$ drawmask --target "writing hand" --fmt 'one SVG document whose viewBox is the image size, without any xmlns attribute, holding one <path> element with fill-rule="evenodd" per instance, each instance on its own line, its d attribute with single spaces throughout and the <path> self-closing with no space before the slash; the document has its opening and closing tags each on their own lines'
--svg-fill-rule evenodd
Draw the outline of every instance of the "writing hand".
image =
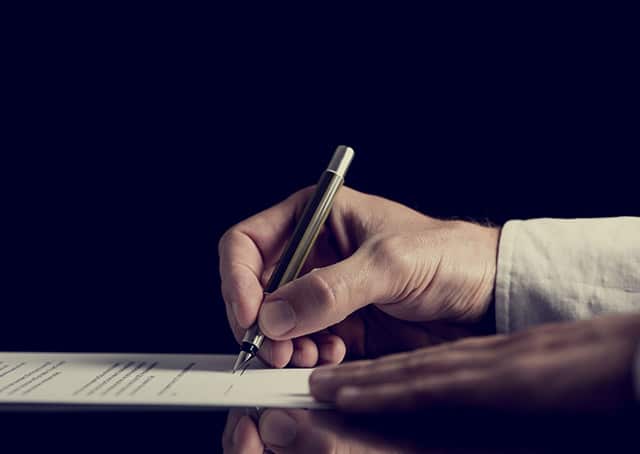
<svg viewBox="0 0 640 454">
<path fill-rule="evenodd" d="M 313 189 L 299 191 L 284 201 L 238 224 L 225 233 L 219 243 L 221 283 L 229 322 L 238 342 L 247 328 L 256 321 L 267 338 L 259 355 L 276 368 L 290 364 L 303 367 L 340 363 L 347 352 L 355 357 L 367 357 L 429 345 L 468 334 L 469 330 L 457 324 L 470 326 L 482 319 L 490 305 L 494 286 L 499 230 L 466 222 L 433 219 L 395 202 L 342 187 L 337 196 L 331 214 L 308 259 L 302 276 L 263 299 L 263 289 Z"/>
</svg>

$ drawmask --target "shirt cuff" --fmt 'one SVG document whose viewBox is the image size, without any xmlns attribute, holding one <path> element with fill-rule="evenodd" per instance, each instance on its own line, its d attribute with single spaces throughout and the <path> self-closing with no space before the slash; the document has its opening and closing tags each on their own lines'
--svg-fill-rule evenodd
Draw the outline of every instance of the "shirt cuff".
<svg viewBox="0 0 640 454">
<path fill-rule="evenodd" d="M 508 221 L 502 228 L 499 246 L 495 290 L 496 330 L 501 333 L 507 333 L 544 323 L 588 319 L 600 314 L 611 313 L 639 312 L 640 305 L 640 218 L 620 217 L 615 218 L 581 219 L 540 219 Z"/>
<path fill-rule="evenodd" d="M 508 333 L 511 331 L 509 312 L 511 290 L 510 292 L 512 273 L 514 244 L 518 225 L 521 221 L 509 221 L 502 227 L 499 243 L 497 268 L 494 299 L 495 307 L 496 329 L 498 333 Z"/>
</svg>

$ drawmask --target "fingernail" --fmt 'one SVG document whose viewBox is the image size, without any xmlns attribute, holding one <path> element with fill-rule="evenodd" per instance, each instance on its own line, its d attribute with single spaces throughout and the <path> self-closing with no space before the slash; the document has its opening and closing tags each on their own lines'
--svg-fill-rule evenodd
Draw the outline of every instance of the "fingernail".
<svg viewBox="0 0 640 454">
<path fill-rule="evenodd" d="M 329 380 L 334 376 L 333 369 L 318 369 L 313 372 L 310 377 L 310 381 L 316 384 L 320 384 Z"/>
<path fill-rule="evenodd" d="M 276 300 L 264 304 L 260 310 L 260 324 L 268 334 L 277 336 L 285 334 L 295 327 L 296 321 L 296 317 L 295 313 L 290 305 L 284 301 L 280 300 Z"/>
<path fill-rule="evenodd" d="M 297 432 L 296 421 L 283 411 L 273 410 L 263 416 L 260 426 L 260 435 L 263 441 L 267 444 L 285 447 L 291 444 L 295 438 Z"/>
<path fill-rule="evenodd" d="M 351 386 L 346 386 L 338 390 L 338 396 L 337 400 L 353 400 L 359 398 L 361 393 L 359 388 Z"/>
</svg>

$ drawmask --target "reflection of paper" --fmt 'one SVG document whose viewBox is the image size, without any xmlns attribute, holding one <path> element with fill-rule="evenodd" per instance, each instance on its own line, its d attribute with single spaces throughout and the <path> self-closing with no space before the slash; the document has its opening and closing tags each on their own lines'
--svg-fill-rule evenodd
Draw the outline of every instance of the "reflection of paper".
<svg viewBox="0 0 640 454">
<path fill-rule="evenodd" d="M 257 360 L 244 374 L 230 374 L 235 357 L 230 355 L 134 354 L 108 353 L 104 354 L 68 353 L 0 353 L 0 407 L 28 405 L 153 406 L 202 407 L 227 407 L 238 406 L 312 408 L 322 407 L 309 395 L 308 379 L 311 369 L 272 369 L 262 368 Z"/>
</svg>

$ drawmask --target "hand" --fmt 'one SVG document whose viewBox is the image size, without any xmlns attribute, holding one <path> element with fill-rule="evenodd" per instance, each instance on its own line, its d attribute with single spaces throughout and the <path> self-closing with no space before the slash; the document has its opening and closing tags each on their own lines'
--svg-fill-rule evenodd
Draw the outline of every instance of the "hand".
<svg viewBox="0 0 640 454">
<path fill-rule="evenodd" d="M 367 357 L 429 345 L 467 335 L 470 329 L 455 324 L 461 323 L 469 327 L 482 319 L 490 305 L 494 287 L 499 230 L 466 222 L 435 220 L 390 200 L 365 194 L 344 187 L 339 191 L 327 223 L 323 229 L 300 277 L 263 299 L 263 289 L 313 189 L 299 191 L 281 203 L 238 224 L 225 233 L 219 243 L 221 285 L 229 322 L 236 339 L 240 341 L 246 329 L 257 320 L 267 338 L 260 352 L 262 358 L 276 368 L 289 364 L 304 367 L 341 362 L 347 352 L 354 357 Z"/>
<path fill-rule="evenodd" d="M 530 412 L 547 411 L 590 411 L 617 410 L 634 403 L 632 376 L 633 359 L 640 337 L 640 315 L 598 317 L 588 321 L 544 325 L 515 334 L 466 339 L 435 347 L 386 357 L 371 361 L 359 361 L 332 368 L 320 368 L 310 376 L 311 393 L 321 401 L 335 402 L 339 409 L 355 412 L 397 411 L 406 412 L 448 407 L 458 407 Z"/>
</svg>

